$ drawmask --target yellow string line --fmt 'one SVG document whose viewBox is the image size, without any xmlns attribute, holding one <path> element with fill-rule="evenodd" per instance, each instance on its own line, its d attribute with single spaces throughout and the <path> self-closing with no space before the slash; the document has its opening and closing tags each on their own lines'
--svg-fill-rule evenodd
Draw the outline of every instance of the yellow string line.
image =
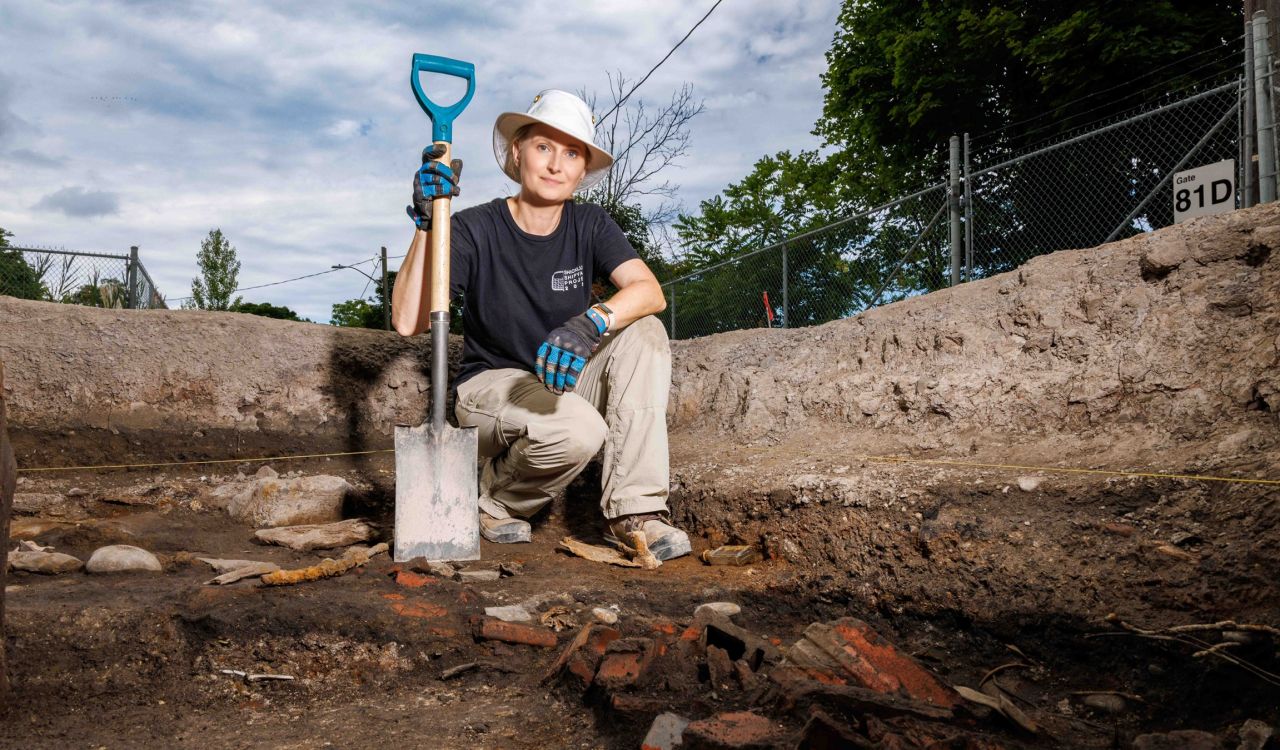
<svg viewBox="0 0 1280 750">
<path fill-rule="evenodd" d="M 1025 465 L 981 463 L 938 459 L 920 459 L 898 456 L 868 456 L 861 456 L 866 461 L 888 463 L 937 465 L 967 468 L 979 468 L 1141 478 L 1168 479 L 1280 486 L 1280 480 L 1212 476 L 1208 475 L 1179 474 Z M 374 450 L 246 458 L 219 459 L 194 461 L 53 467 L 19 468 L 18 472 L 23 473 L 140 468 L 258 462 L 380 454 L 394 452 L 394 448 Z"/>
<path fill-rule="evenodd" d="M 865 460 L 874 462 L 897 463 L 913 463 L 974 468 L 983 468 L 1097 475 L 1143 478 L 1173 479 L 1280 486 L 1280 480 L 1225 477 L 1205 475 L 1176 474 L 1149 472 L 1136 472 L 1112 470 L 997 464 L 931 459 L 917 459 L 895 456 L 863 456 Z"/>
<path fill-rule="evenodd" d="M 133 468 L 151 468 L 160 467 L 235 463 L 258 462 L 316 458 L 364 455 L 395 452 L 393 448 L 376 450 L 294 455 L 250 458 L 239 458 L 208 460 L 106 465 L 73 466 L 67 467 L 49 467 L 19 468 L 17 472 L 47 472 Z"/>
</svg>

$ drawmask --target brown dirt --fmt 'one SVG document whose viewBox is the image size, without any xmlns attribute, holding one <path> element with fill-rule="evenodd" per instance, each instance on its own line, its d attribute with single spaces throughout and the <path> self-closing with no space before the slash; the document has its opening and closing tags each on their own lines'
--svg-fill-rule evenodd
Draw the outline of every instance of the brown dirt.
<svg viewBox="0 0 1280 750">
<path fill-rule="evenodd" d="M 1280 208 L 1271 206 L 1195 222 L 1097 249 L 1046 256 L 1013 273 L 807 330 L 742 332 L 677 344 L 672 409 L 672 509 L 700 549 L 723 543 L 759 544 L 769 559 L 749 569 L 711 568 L 686 558 L 652 573 L 603 567 L 552 551 L 561 534 L 595 535 L 596 468 L 589 469 L 536 531 L 534 545 L 483 548 L 486 560 L 523 561 L 522 574 L 493 583 L 399 588 L 383 560 L 342 578 L 282 589 L 200 587 L 211 574 L 183 552 L 311 564 L 317 557 L 249 545 L 251 531 L 199 506 L 203 474 L 231 474 L 235 464 L 148 471 L 28 475 L 19 492 L 91 490 L 90 498 L 141 498 L 141 506 L 85 500 L 77 523 L 37 537 L 82 557 L 100 543 L 131 542 L 166 555 L 166 574 L 146 577 L 11 577 L 8 644 L 16 701 L 0 726 L 0 745 L 349 746 L 387 738 L 439 747 L 635 747 L 654 711 L 667 707 L 694 718 L 750 706 L 745 694 L 720 694 L 687 673 L 645 693 L 645 708 L 619 713 L 565 688 L 538 685 L 554 652 L 472 640 L 466 619 L 485 606 L 566 590 L 583 607 L 618 604 L 624 636 L 650 636 L 658 619 L 687 624 L 696 603 L 727 598 L 743 605 L 740 625 L 790 644 L 811 622 L 856 616 L 950 682 L 974 687 L 991 668 L 1020 660 L 998 680 L 1052 734 L 1028 737 L 992 718 L 952 728 L 1008 746 L 1126 747 L 1139 732 L 1195 728 L 1217 733 L 1229 747 L 1246 718 L 1280 725 L 1280 687 L 1181 645 L 1113 633 L 1109 613 L 1146 629 L 1224 620 L 1280 625 L 1280 488 L 1273 484 L 1115 475 L 1115 471 L 1209 475 L 1232 480 L 1280 480 L 1280 272 Z M 0 299 L 24 328 L 0 330 L 0 357 L 18 364 L 6 389 L 21 466 L 383 449 L 392 423 L 421 415 L 423 349 L 374 332 L 341 332 L 234 316 L 82 310 Z M 369 458 L 275 462 L 275 469 L 343 474 L 363 491 L 348 511 L 389 521 L 392 461 L 382 453 Z M 1115 691 L 1142 697 L 1115 716 L 1081 705 L 1079 691 Z M 1263 637 L 1234 651 L 1262 669 L 1280 673 L 1276 642 Z M 290 683 L 247 683 L 216 673 L 220 667 L 294 674 Z M 442 670 L 479 659 L 512 671 L 483 668 L 443 682 Z M 771 704 L 771 716 L 796 730 L 799 718 Z M 103 360 L 100 339 L 114 346 L 115 365 Z"/>
</svg>

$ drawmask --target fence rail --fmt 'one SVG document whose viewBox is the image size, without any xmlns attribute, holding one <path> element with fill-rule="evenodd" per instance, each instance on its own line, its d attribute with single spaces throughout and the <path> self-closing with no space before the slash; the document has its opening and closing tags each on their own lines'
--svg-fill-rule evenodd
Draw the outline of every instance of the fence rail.
<svg viewBox="0 0 1280 750">
<path fill-rule="evenodd" d="M 139 259 L 137 246 L 126 255 L 32 248 L 10 247 L 0 249 L 0 295 L 98 307 L 132 309 L 162 309 L 167 307 L 165 300 Z"/>
</svg>

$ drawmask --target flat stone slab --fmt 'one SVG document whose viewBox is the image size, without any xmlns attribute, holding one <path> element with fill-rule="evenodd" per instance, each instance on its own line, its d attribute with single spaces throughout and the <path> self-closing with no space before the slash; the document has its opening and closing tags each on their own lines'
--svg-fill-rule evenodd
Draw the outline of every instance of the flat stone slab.
<svg viewBox="0 0 1280 750">
<path fill-rule="evenodd" d="M 13 551 L 8 553 L 8 564 L 13 570 L 50 575 L 77 571 L 84 567 L 84 562 L 73 556 L 63 553 L 39 551 Z"/>
<path fill-rule="evenodd" d="M 344 547 L 371 540 L 376 532 L 373 526 L 362 519 L 349 519 L 344 521 L 325 524 L 315 524 L 288 526 L 261 530 L 255 533 L 255 537 L 261 542 L 283 546 L 298 551 Z"/>
<path fill-rule="evenodd" d="M 96 574 L 124 572 L 162 572 L 162 566 L 158 558 L 147 550 L 130 545 L 112 545 L 96 549 L 85 565 L 87 572 Z"/>
</svg>

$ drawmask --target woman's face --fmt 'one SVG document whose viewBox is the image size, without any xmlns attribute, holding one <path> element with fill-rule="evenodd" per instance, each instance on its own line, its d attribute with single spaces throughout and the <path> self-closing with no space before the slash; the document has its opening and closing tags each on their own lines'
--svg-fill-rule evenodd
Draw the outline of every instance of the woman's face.
<svg viewBox="0 0 1280 750">
<path fill-rule="evenodd" d="M 522 190 L 526 198 L 536 198 L 539 202 L 556 203 L 570 199 L 585 175 L 587 167 L 588 151 L 585 145 L 548 126 L 537 124 L 532 127 L 522 140 L 512 145 L 514 158 L 520 174 Z"/>
</svg>

